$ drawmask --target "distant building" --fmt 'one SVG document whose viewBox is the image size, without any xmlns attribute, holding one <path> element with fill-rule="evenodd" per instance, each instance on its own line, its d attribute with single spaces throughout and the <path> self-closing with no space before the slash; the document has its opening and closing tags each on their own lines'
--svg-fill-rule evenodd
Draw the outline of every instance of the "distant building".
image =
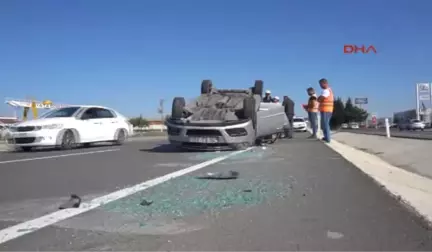
<svg viewBox="0 0 432 252">
<path fill-rule="evenodd" d="M 399 112 L 395 112 L 393 115 L 393 120 L 396 122 L 398 122 L 406 120 L 415 119 L 416 117 L 416 110 L 414 109 L 410 109 L 412 110 L 408 110 Z"/>
<path fill-rule="evenodd" d="M 393 121 L 397 122 L 405 120 L 416 119 L 417 114 L 416 113 L 416 109 L 410 109 L 412 110 L 408 110 L 399 112 L 395 112 L 393 116 Z M 421 120 L 425 122 L 430 123 L 432 118 L 432 109 L 428 108 L 427 107 L 420 115 L 420 120 Z"/>
<path fill-rule="evenodd" d="M 134 127 L 135 130 L 140 131 L 138 130 L 145 131 L 158 131 L 167 130 L 167 129 L 166 125 L 165 125 L 163 120 L 159 119 L 148 119 L 147 122 L 148 122 L 148 126 L 144 127 Z"/>
<path fill-rule="evenodd" d="M 163 120 L 157 119 L 153 120 L 148 120 L 149 126 L 147 127 L 145 127 L 149 130 L 165 130 L 167 129 L 166 125 L 165 125 Z"/>
</svg>

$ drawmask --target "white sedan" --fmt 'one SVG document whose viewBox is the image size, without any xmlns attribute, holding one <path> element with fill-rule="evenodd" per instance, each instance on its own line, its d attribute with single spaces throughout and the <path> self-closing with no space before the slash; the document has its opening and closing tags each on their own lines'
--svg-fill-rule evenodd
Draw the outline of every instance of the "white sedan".
<svg viewBox="0 0 432 252">
<path fill-rule="evenodd" d="M 15 124 L 10 129 L 7 140 L 7 143 L 14 147 L 25 151 L 29 151 L 34 147 L 58 147 L 62 149 L 70 149 L 80 145 L 89 145 L 96 142 L 113 142 L 120 145 L 123 144 L 127 137 L 133 134 L 133 128 L 128 119 L 114 110 L 106 107 L 96 106 L 71 106 L 52 110 L 43 115 L 39 119 L 31 120 Z"/>
<path fill-rule="evenodd" d="M 305 120 L 303 119 L 305 118 L 296 117 L 298 118 L 293 118 L 293 124 L 292 126 L 295 131 L 299 131 L 306 132 L 307 130 L 307 125 Z"/>
</svg>

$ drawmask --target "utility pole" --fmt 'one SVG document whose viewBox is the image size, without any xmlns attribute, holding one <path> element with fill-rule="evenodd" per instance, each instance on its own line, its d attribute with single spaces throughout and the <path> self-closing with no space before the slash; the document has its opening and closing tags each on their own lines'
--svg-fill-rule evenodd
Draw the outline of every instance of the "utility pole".
<svg viewBox="0 0 432 252">
<path fill-rule="evenodd" d="M 158 112 L 159 113 L 161 117 L 161 121 L 164 122 L 164 109 L 163 105 L 164 103 L 164 99 L 160 99 L 159 105 Z M 161 132 L 163 132 L 163 128 L 161 125 Z"/>
</svg>

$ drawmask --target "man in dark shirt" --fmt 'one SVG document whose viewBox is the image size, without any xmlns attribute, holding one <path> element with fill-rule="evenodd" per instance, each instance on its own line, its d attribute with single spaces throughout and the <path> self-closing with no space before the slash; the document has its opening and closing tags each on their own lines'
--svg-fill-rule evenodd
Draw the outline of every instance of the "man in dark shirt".
<svg viewBox="0 0 432 252">
<path fill-rule="evenodd" d="M 267 103 L 272 103 L 273 101 L 273 97 L 272 99 L 270 90 L 266 90 L 265 95 L 263 98 L 262 102 Z"/>
<path fill-rule="evenodd" d="M 289 122 L 289 127 L 285 133 L 288 138 L 292 138 L 293 136 L 293 126 L 294 108 L 295 104 L 293 100 L 291 100 L 288 96 L 284 96 L 283 105 L 285 109 L 285 112 Z"/>
</svg>

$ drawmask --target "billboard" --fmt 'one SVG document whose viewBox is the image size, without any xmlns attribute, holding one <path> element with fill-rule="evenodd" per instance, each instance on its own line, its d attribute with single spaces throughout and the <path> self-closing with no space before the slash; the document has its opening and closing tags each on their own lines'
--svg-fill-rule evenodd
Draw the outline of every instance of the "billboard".
<svg viewBox="0 0 432 252">
<path fill-rule="evenodd" d="M 354 104 L 358 105 L 367 104 L 368 104 L 368 98 L 355 98 L 354 100 Z"/>
<path fill-rule="evenodd" d="M 431 87 L 430 83 L 417 83 L 416 86 L 416 103 L 417 119 L 420 119 L 420 115 L 426 114 L 425 113 L 425 111 L 428 106 L 432 103 L 431 94 Z"/>
</svg>

